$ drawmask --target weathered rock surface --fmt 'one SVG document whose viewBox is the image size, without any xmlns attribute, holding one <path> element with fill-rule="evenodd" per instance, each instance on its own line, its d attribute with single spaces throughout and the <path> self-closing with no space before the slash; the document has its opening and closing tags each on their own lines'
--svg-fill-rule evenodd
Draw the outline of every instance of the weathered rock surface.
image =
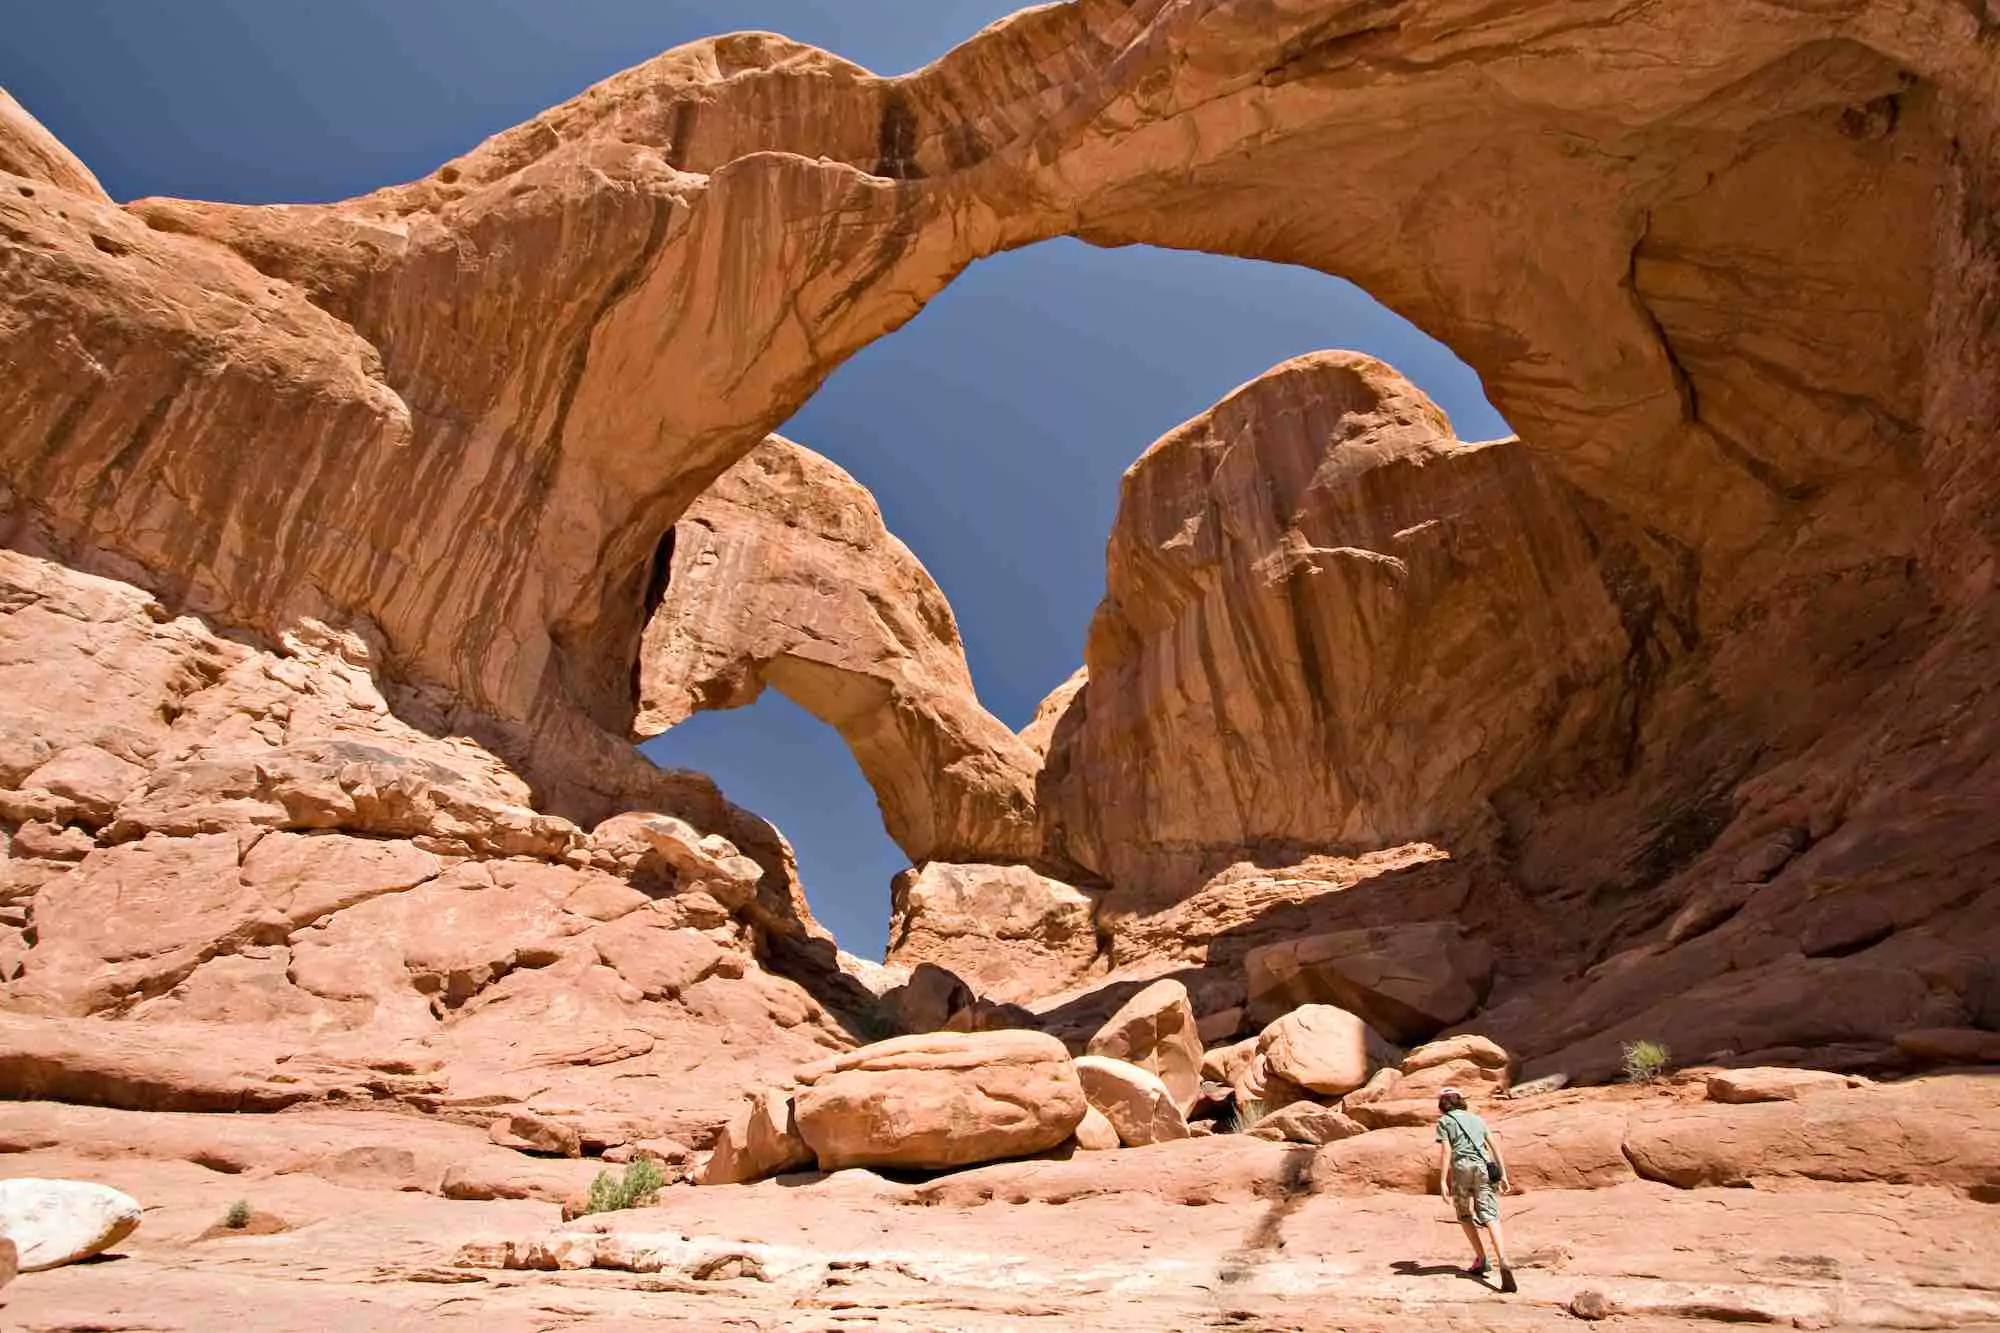
<svg viewBox="0 0 2000 1333">
<path fill-rule="evenodd" d="M 898 967 L 930 963 L 950 971 L 978 995 L 1002 1002 L 1023 1002 L 1077 986 L 1091 974 L 1099 956 L 1092 895 L 1023 866 L 966 865 L 933 862 L 899 874 L 893 882 L 887 962 Z"/>
<path fill-rule="evenodd" d="M 1708 1099 L 1717 1102 L 1735 1104 L 1797 1100 L 1803 1096 L 1853 1087 L 1853 1081 L 1845 1076 L 1821 1070 L 1773 1068 L 1750 1068 L 1715 1072 L 1707 1077 L 1705 1086 Z"/>
<path fill-rule="evenodd" d="M 786 944 L 816 941 L 782 839 L 690 775 L 661 774 L 627 755 L 633 793 L 661 803 L 589 829 L 535 809 L 525 781 L 495 754 L 465 737 L 424 732 L 391 706 L 384 669 L 366 638 L 310 625 L 268 647 L 223 637 L 194 616 L 174 617 L 140 589 L 11 550 L 0 553 L 0 909 L 0 1078 L 14 1094 L 146 1110 L 263 1111 L 319 1100 L 388 1101 L 488 1124 L 500 1106 L 627 1118 L 620 1137 L 708 1136 L 747 1076 L 775 1077 L 851 1040 L 809 992 L 773 972 Z M 729 1061 L 687 1059 L 692 1051 L 729 1052 Z"/>
<path fill-rule="evenodd" d="M 1167 978 L 1140 991 L 1124 1004 L 1088 1042 L 1087 1053 L 1133 1064 L 1158 1076 L 1183 1114 L 1191 1107 L 1201 1089 L 1204 1053 L 1186 986 Z"/>
<path fill-rule="evenodd" d="M 706 1185 L 741 1183 L 809 1166 L 815 1161 L 813 1150 L 799 1133 L 792 1095 L 787 1091 L 766 1089 L 747 1095 L 740 1110 L 720 1129 L 712 1153 L 696 1175 L 697 1182 Z"/>
<path fill-rule="evenodd" d="M 853 1166 L 890 1166 L 938 1169 L 1031 1154 L 1053 1148 L 1069 1138 L 1084 1115 L 1087 1103 L 1066 1049 L 1054 1038 L 1029 1031 L 918 1034 L 877 1043 L 798 1071 L 795 1111 L 798 1134 L 810 1145 L 823 1171 Z"/>
<path fill-rule="evenodd" d="M 18 1272 L 37 1272 L 100 1254 L 130 1235 L 141 1224 L 142 1209 L 136 1200 L 108 1186 L 80 1181 L 25 1177 L 0 1180 L 0 1234 L 12 1241 L 17 1252 Z"/>
<path fill-rule="evenodd" d="M 1092 1054 L 1076 1057 L 1075 1069 L 1089 1106 L 1108 1121 L 1125 1147 L 1140 1147 L 1189 1137 L 1189 1126 L 1169 1087 L 1151 1071 L 1123 1060 Z"/>
<path fill-rule="evenodd" d="M 877 793 L 887 830 L 914 862 L 1034 857 L 1038 850 L 1032 783 L 1036 756 L 978 702 L 951 608 L 918 559 L 885 528 L 873 497 L 838 466 L 775 435 L 720 477 L 675 525 L 654 575 L 665 587 L 640 649 L 638 734 L 655 735 L 699 710 L 746 705 L 769 684 L 842 733 Z"/>
<path fill-rule="evenodd" d="M 1370 1128 L 1337 1108 L 1306 1102 L 1297 1102 L 1279 1109 L 1264 1117 L 1249 1132 L 1258 1138 L 1320 1146 L 1364 1133 Z"/>
<path fill-rule="evenodd" d="M 1078 1148 L 1085 1151 L 1105 1151 L 1118 1149 L 1122 1144 L 1120 1136 L 1111 1121 L 1100 1111 L 1094 1107 L 1088 1107 L 1074 1134 Z"/>
<path fill-rule="evenodd" d="M 1376 1068 L 1396 1053 L 1358 1016 L 1330 1004 L 1303 1005 L 1271 1023 L 1259 1037 L 1258 1051 L 1273 1075 L 1320 1095 L 1337 1096 L 1362 1088 Z"/>
</svg>

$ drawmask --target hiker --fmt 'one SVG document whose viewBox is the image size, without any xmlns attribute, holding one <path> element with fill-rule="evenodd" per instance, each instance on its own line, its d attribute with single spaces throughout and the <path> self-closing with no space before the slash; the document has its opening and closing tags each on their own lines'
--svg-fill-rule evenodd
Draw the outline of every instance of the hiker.
<svg viewBox="0 0 2000 1333">
<path fill-rule="evenodd" d="M 1439 1194 L 1452 1202 L 1458 1219 L 1476 1253 L 1476 1262 L 1465 1272 L 1483 1279 L 1488 1271 L 1488 1252 L 1480 1234 L 1482 1229 L 1491 1237 L 1493 1259 L 1497 1262 L 1503 1293 L 1519 1290 L 1504 1248 L 1497 1193 L 1513 1191 L 1496 1136 L 1477 1115 L 1468 1110 L 1464 1096 L 1455 1086 L 1441 1089 L 1438 1099 L 1440 1115 L 1437 1125 Z"/>
</svg>

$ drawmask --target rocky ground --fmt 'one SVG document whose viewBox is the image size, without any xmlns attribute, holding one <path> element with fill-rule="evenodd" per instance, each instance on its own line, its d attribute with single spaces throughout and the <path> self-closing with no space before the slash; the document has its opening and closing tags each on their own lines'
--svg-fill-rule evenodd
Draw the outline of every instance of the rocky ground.
<svg viewBox="0 0 2000 1333">
<path fill-rule="evenodd" d="M 773 1330 L 1074 1328 L 1113 1318 L 1125 1329 L 1520 1328 L 1612 1314 L 1624 1329 L 1745 1321 L 1803 1327 L 2000 1327 L 2000 1163 L 1987 1146 L 1985 1187 L 1787 1178 L 1800 1138 L 1767 1142 L 1760 1171 L 1734 1188 L 1684 1188 L 1629 1176 L 1599 1189 L 1530 1186 L 1506 1202 L 1506 1221 L 1523 1288 L 1511 1297 L 1456 1273 L 1465 1245 L 1442 1200 L 1368 1185 L 1327 1151 L 1226 1135 L 1060 1161 L 1005 1163 L 919 1181 L 853 1170 L 726 1187 L 669 1186 L 654 1206 L 563 1223 L 549 1200 L 450 1200 L 408 1160 L 480 1155 L 479 1146 L 419 1117 L 319 1111 L 262 1117 L 163 1117 L 24 1104 L 0 1113 L 7 1172 L 103 1180 L 145 1200 L 145 1222 L 107 1258 L 20 1278 L 0 1296 L 0 1324 L 25 1330 L 670 1327 Z M 1688 1086 L 1580 1096 L 1553 1110 L 1580 1141 L 1606 1112 L 1682 1118 L 1692 1112 Z M 1940 1079 L 1900 1105 L 1978 1096 L 1992 1122 L 1990 1080 Z M 531 1183 L 539 1170 L 580 1180 L 597 1167 L 505 1154 Z M 239 1234 L 218 1225 L 233 1201 L 250 1203 L 254 1221 Z M 138 1122 L 189 1121 L 175 1150 Z M 41 1147 L 35 1124 L 63 1124 L 62 1144 Z M 301 1151 L 288 1163 L 271 1146 L 281 1138 Z M 1740 1126 L 1770 1107 L 1731 1108 Z M 1876 1098 L 1884 1089 L 1857 1089 L 1822 1096 Z M 1951 1132 L 1948 1110 L 1920 1130 Z M 1886 1114 L 1891 1133 L 1922 1116 Z"/>
</svg>

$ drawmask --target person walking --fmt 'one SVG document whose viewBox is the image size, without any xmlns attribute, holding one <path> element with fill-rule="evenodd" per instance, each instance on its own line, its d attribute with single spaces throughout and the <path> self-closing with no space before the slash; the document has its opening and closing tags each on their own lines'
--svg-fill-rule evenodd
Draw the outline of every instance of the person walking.
<svg viewBox="0 0 2000 1333">
<path fill-rule="evenodd" d="M 1475 1251 L 1476 1260 L 1466 1273 L 1483 1279 L 1489 1271 L 1488 1251 L 1481 1235 L 1482 1229 L 1490 1239 L 1492 1260 L 1499 1267 L 1501 1292 L 1516 1292 L 1518 1288 L 1504 1245 L 1497 1194 L 1512 1192 L 1498 1138 L 1480 1117 L 1468 1110 L 1464 1096 L 1455 1086 L 1440 1090 L 1438 1101 L 1440 1115 L 1437 1125 L 1439 1194 L 1453 1204 L 1458 1220 Z"/>
</svg>

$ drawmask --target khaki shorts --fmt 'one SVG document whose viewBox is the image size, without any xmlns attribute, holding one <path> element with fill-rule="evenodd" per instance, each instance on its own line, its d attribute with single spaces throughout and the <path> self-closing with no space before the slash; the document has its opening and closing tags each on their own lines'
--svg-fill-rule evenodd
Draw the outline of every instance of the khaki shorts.
<svg viewBox="0 0 2000 1333">
<path fill-rule="evenodd" d="M 1491 1226 L 1499 1217 L 1498 1196 L 1484 1161 L 1455 1160 L 1450 1164 L 1449 1179 L 1451 1199 L 1459 1219 L 1482 1226 Z"/>
</svg>

